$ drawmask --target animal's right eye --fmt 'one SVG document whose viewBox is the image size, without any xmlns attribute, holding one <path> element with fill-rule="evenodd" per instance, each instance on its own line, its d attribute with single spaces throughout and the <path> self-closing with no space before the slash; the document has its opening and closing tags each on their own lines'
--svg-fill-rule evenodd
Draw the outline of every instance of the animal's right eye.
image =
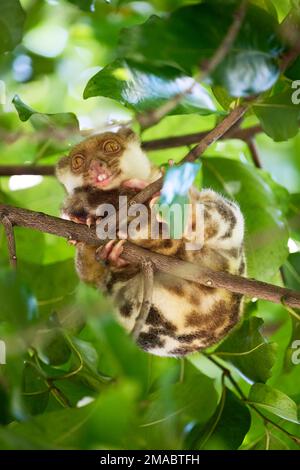
<svg viewBox="0 0 300 470">
<path fill-rule="evenodd" d="M 84 162 L 84 158 L 81 154 L 77 154 L 72 157 L 72 167 L 74 170 L 78 170 L 79 169 L 83 166 Z"/>
</svg>

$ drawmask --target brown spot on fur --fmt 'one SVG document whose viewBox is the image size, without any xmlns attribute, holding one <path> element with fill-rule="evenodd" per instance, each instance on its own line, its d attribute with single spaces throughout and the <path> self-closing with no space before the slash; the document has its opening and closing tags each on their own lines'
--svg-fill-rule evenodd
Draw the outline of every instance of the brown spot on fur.
<svg viewBox="0 0 300 470">
<path fill-rule="evenodd" d="M 178 356 L 184 356 L 191 353 L 195 352 L 198 349 L 193 348 L 186 346 L 188 347 L 179 347 L 172 350 L 168 353 L 170 354 Z"/>
<path fill-rule="evenodd" d="M 193 310 L 185 316 L 185 327 L 199 327 L 203 321 L 201 314 L 199 314 L 199 312 L 195 310 Z"/>
<path fill-rule="evenodd" d="M 245 273 L 245 261 L 243 258 L 240 263 L 240 265 L 238 269 L 238 274 L 241 275 Z"/>
<path fill-rule="evenodd" d="M 193 333 L 181 335 L 178 335 L 177 338 L 179 342 L 184 342 L 189 343 L 199 339 L 204 340 L 209 340 L 209 342 L 213 341 L 215 339 L 215 335 L 210 331 L 206 329 L 201 329 L 203 330 L 197 330 Z"/>
<path fill-rule="evenodd" d="M 157 328 L 160 327 L 160 333 L 163 334 L 172 336 L 172 334 L 176 331 L 176 327 L 169 321 L 164 318 L 159 310 L 153 305 L 152 305 L 149 312 L 146 322 L 146 324 L 150 325 Z"/>
<path fill-rule="evenodd" d="M 161 243 L 164 248 L 171 248 L 173 245 L 173 241 L 170 239 L 166 239 L 161 242 Z"/>
<path fill-rule="evenodd" d="M 236 257 L 240 256 L 240 249 L 236 248 L 232 248 L 230 249 L 224 249 L 220 250 L 220 253 L 225 256 L 227 255 L 228 256 L 232 258 L 238 258 Z"/>
<path fill-rule="evenodd" d="M 170 292 L 181 297 L 185 295 L 184 290 L 182 286 L 178 284 L 169 284 L 164 287 Z"/>
<path fill-rule="evenodd" d="M 130 317 L 132 313 L 134 305 L 133 302 L 129 301 L 127 301 L 121 306 L 119 310 L 121 315 L 126 318 Z"/>
<path fill-rule="evenodd" d="M 147 333 L 141 332 L 136 343 L 143 349 L 147 351 L 147 350 L 156 348 L 160 348 L 164 346 L 165 342 L 155 331 L 149 330 L 149 332 Z"/>
<path fill-rule="evenodd" d="M 215 223 L 209 223 L 211 224 L 206 224 L 205 229 L 205 239 L 207 240 L 212 238 L 216 236 L 218 232 L 218 225 Z"/>
</svg>

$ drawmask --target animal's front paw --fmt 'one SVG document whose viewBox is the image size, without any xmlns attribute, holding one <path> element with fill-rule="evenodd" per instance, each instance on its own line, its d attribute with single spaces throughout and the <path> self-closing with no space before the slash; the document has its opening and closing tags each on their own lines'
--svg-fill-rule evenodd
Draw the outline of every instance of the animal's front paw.
<svg viewBox="0 0 300 470">
<path fill-rule="evenodd" d="M 139 191 L 143 189 L 150 184 L 150 183 L 144 180 L 142 180 L 134 178 L 134 179 L 125 180 L 122 184 L 123 187 L 128 188 Z"/>
<path fill-rule="evenodd" d="M 122 268 L 129 265 L 129 263 L 120 257 L 123 251 L 123 246 L 126 240 L 111 240 L 96 250 L 96 259 L 101 262 L 118 268 Z"/>
</svg>

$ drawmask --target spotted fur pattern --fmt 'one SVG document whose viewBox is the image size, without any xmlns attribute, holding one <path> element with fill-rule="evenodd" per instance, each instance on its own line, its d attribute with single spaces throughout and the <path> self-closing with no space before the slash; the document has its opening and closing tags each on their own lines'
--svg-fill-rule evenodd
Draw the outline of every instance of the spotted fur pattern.
<svg viewBox="0 0 300 470">
<path fill-rule="evenodd" d="M 150 353 L 162 356 L 183 356 L 210 346 L 221 340 L 239 321 L 242 311 L 242 296 L 220 288 L 211 288 L 162 273 L 155 273 L 152 303 L 148 317 L 137 341 L 140 347 Z M 200 202 L 204 211 L 204 243 L 200 250 L 187 250 L 184 236 L 181 240 L 165 239 L 146 239 L 150 229 L 150 223 L 142 230 L 140 238 L 132 241 L 138 245 L 158 253 L 175 257 L 216 270 L 241 275 L 247 274 L 243 244 L 244 234 L 244 222 L 240 209 L 235 203 L 208 189 L 202 191 L 192 188 L 190 192 L 190 201 L 193 207 L 191 221 L 193 230 L 195 225 L 194 209 Z M 121 148 L 120 153 L 111 160 L 107 160 L 111 166 L 115 166 L 116 179 L 106 191 L 95 190 L 91 187 L 88 172 L 83 169 L 80 174 L 70 170 L 70 158 L 78 152 L 85 157 L 86 165 L 99 154 L 102 159 L 101 146 L 103 141 L 108 138 L 107 134 L 95 137 L 75 148 L 68 157 L 64 157 L 59 163 L 57 169 L 57 176 L 65 186 L 69 194 L 65 204 L 66 211 L 84 220 L 87 213 L 92 213 L 105 192 L 105 198 L 114 198 L 118 192 L 118 182 L 133 178 L 141 178 L 150 182 L 159 176 L 157 169 L 153 169 L 142 151 L 136 138 L 131 134 L 117 134 Z M 114 300 L 119 321 L 128 331 L 132 331 L 142 302 L 142 278 L 138 266 L 119 268 L 104 265 L 96 261 L 95 252 L 96 248 L 79 243 L 76 250 L 76 267 L 79 277 L 85 282 L 91 284 L 104 291 Z"/>
<path fill-rule="evenodd" d="M 154 279 L 154 288 L 152 304 L 147 320 L 138 339 L 139 346 L 150 353 L 162 356 L 182 356 L 211 346 L 225 337 L 238 322 L 242 311 L 242 296 L 219 288 L 212 288 L 157 272 Z M 218 271 L 224 271 L 234 274 L 245 275 L 246 269 L 243 245 L 243 217 L 237 205 L 210 190 L 198 191 L 193 189 L 191 200 L 193 204 L 201 202 L 204 206 L 204 245 L 201 250 L 187 251 L 183 240 L 135 240 L 134 243 L 156 252 L 205 266 Z M 137 266 L 132 266 L 121 269 L 102 267 L 102 275 L 99 277 L 99 263 L 95 262 L 92 252 L 93 248 L 83 246 L 77 250 L 77 267 L 80 277 L 85 281 L 91 282 L 89 276 L 93 271 L 92 282 L 112 297 L 116 305 L 118 318 L 121 323 L 128 331 L 132 330 L 142 302 L 142 278 Z M 85 275 L 83 267 L 87 268 L 89 275 Z"/>
</svg>

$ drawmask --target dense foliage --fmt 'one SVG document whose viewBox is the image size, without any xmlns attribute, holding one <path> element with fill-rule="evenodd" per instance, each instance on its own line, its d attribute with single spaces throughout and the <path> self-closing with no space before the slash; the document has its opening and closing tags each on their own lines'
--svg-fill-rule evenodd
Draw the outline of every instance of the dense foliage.
<svg viewBox="0 0 300 470">
<path fill-rule="evenodd" d="M 295 341 L 300 339 L 299 318 L 284 306 L 253 299 L 247 299 L 244 321 L 224 342 L 205 354 L 196 353 L 183 360 L 154 357 L 140 351 L 113 318 L 113 306 L 98 292 L 78 282 L 74 269 L 74 249 L 63 239 L 24 228 L 15 228 L 19 269 L 14 273 L 9 266 L 4 229 L 0 225 L 0 339 L 6 343 L 6 364 L 0 366 L 0 449 L 9 449 L 298 449 L 297 441 L 287 433 L 300 437 L 298 410 L 300 402 L 300 354 L 296 355 Z M 198 74 L 199 65 L 213 55 L 231 24 L 238 1 L 159 0 L 138 1 L 124 0 L 0 0 L 0 152 L 0 164 L 53 164 L 79 137 L 79 130 L 103 130 L 108 123 L 128 121 L 140 113 L 157 107 L 184 90 Z M 298 132 L 300 105 L 292 102 L 292 80 L 300 80 L 300 57 L 282 74 L 280 70 L 280 58 L 289 46 L 288 38 L 279 27 L 288 15 L 299 25 L 300 3 L 288 0 L 254 0 L 249 3 L 245 20 L 230 52 L 205 83 L 197 83 L 168 117 L 142 133 L 143 140 L 202 131 L 211 129 L 241 100 L 255 97 L 242 125 L 243 129 L 260 123 L 263 130 L 254 139 L 262 169 L 256 167 L 246 141 L 235 139 L 218 141 L 205 152 L 197 184 L 214 189 L 238 201 L 245 216 L 246 226 L 246 245 L 249 277 L 300 290 L 300 136 Z M 58 215 L 64 192 L 54 177 L 0 177 L 0 202 Z M 187 153 L 187 146 L 148 153 L 153 162 L 161 164 L 171 158 L 178 161 Z M 230 380 L 211 358 L 230 371 Z M 249 404 L 255 405 L 266 418 L 262 419 Z"/>
</svg>

